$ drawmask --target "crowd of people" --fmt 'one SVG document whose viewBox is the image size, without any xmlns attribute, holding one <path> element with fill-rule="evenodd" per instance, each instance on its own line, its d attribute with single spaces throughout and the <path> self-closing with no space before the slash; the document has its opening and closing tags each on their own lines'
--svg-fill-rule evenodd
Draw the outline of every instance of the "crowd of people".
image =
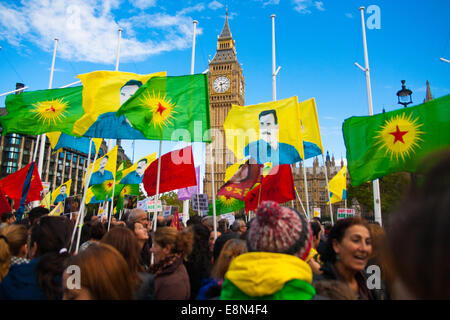
<svg viewBox="0 0 450 320">
<path fill-rule="evenodd" d="M 74 230 L 78 228 L 75 223 L 76 217 L 49 216 L 47 208 L 35 207 L 18 223 L 13 213 L 3 213 L 0 228 L 0 300 L 38 299 L 95 300 L 274 300 L 378 300 L 401 299 L 450 299 L 449 278 L 450 256 L 448 255 L 450 218 L 447 211 L 450 204 L 450 155 L 435 158 L 435 165 L 424 174 L 417 174 L 417 178 L 403 200 L 382 227 L 377 223 L 367 221 L 358 216 L 339 220 L 333 225 L 316 218 L 309 220 L 301 212 L 271 201 L 262 201 L 255 216 L 248 221 L 238 219 L 230 226 L 226 219 L 219 220 L 215 227 L 213 217 L 192 216 L 180 231 L 170 226 L 170 221 L 158 216 L 156 232 L 148 213 L 140 209 L 134 209 L 120 220 L 114 218 L 110 224 L 98 216 L 87 216 L 82 227 L 79 251 L 72 245 Z"/>
</svg>

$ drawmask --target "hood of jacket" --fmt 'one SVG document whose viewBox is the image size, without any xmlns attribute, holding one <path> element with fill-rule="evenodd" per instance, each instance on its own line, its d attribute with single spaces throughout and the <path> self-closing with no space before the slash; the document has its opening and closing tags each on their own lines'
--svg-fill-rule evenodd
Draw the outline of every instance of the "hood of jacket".
<svg viewBox="0 0 450 320">
<path fill-rule="evenodd" d="M 299 290 L 304 290 L 308 291 L 314 295 L 315 293 L 314 288 L 310 285 L 312 281 L 312 270 L 306 262 L 295 256 L 286 254 L 262 252 L 253 252 L 243 254 L 234 259 L 224 277 L 241 291 L 251 297 L 260 297 L 273 295 L 283 289 L 287 283 L 293 284 Z"/>
<path fill-rule="evenodd" d="M 35 268 L 40 258 L 32 259 L 29 264 L 12 265 L 7 275 L 0 284 L 0 299 L 24 300 L 47 299 L 44 293 L 40 288 L 37 282 Z"/>
</svg>

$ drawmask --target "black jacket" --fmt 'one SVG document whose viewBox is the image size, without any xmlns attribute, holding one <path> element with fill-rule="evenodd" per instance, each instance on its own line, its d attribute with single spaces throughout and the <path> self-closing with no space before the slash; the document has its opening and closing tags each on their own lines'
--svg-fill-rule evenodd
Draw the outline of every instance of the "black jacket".
<svg viewBox="0 0 450 320">
<path fill-rule="evenodd" d="M 359 295 L 358 299 L 363 299 L 367 298 L 370 300 L 386 300 L 387 296 L 383 287 L 383 285 L 381 289 L 368 289 L 367 284 L 368 275 L 364 271 L 360 271 L 362 272 L 357 273 L 355 277 L 358 283 L 359 291 Z M 331 280 L 343 281 L 342 277 L 331 263 L 325 263 L 320 269 L 324 272 L 320 275 L 313 275 L 313 284 L 318 281 Z"/>
</svg>

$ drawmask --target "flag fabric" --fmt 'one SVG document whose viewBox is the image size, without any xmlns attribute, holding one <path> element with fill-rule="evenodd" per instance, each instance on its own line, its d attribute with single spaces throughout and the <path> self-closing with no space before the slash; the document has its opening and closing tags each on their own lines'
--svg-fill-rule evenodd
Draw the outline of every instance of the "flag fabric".
<svg viewBox="0 0 450 320">
<path fill-rule="evenodd" d="M 12 212 L 12 210 L 8 201 L 5 194 L 0 189 L 0 218 L 2 214 L 6 212 Z"/>
<path fill-rule="evenodd" d="M 262 169 L 263 165 L 258 164 L 248 161 L 239 167 L 238 171 L 218 190 L 217 196 L 223 196 L 232 197 L 242 201 L 244 200 L 247 194 L 257 182 L 261 179 Z"/>
<path fill-rule="evenodd" d="M 346 199 L 347 179 L 347 167 L 345 166 L 329 181 L 328 186 L 330 194 L 330 198 L 331 204 L 342 201 Z M 329 204 L 329 201 L 326 203 Z"/>
<path fill-rule="evenodd" d="M 82 86 L 57 89 L 40 90 L 9 95 L 6 97 L 5 104 L 8 114 L 0 118 L 0 122 L 3 129 L 3 135 L 10 133 L 37 135 L 49 132 L 59 131 L 71 134 L 75 122 L 83 115 L 82 100 Z"/>
<path fill-rule="evenodd" d="M 173 151 L 165 154 L 161 157 L 160 180 L 159 193 L 161 194 L 165 192 L 196 185 L 196 175 L 192 151 L 192 146 L 189 146 L 180 150 Z M 143 184 L 148 196 L 152 196 L 156 194 L 157 177 L 158 167 L 158 159 L 151 163 L 144 173 Z"/>
<path fill-rule="evenodd" d="M 64 202 L 67 197 L 70 196 L 71 186 L 72 182 L 72 178 L 61 185 L 57 188 L 51 193 L 52 205 L 56 205 L 60 202 Z"/>
<path fill-rule="evenodd" d="M 93 171 L 89 183 L 89 188 L 86 194 L 86 203 L 97 203 L 102 202 L 109 199 L 112 195 L 116 173 L 117 161 L 117 156 L 118 146 L 113 147 L 107 154 L 100 158 L 95 161 L 95 163 L 91 164 L 85 178 L 86 179 L 88 178 L 88 174 L 93 166 Z"/>
<path fill-rule="evenodd" d="M 34 177 L 34 171 L 37 170 L 35 162 L 32 162 L 30 167 L 28 170 L 25 180 L 23 184 L 22 191 L 19 208 L 17 211 L 17 220 L 20 221 L 24 212 L 27 201 L 28 193 L 31 188 L 32 181 Z M 41 198 L 39 194 L 39 196 L 39 201 Z M 36 175 L 39 177 L 39 174 Z M 42 188 L 42 183 L 41 186 Z"/>
<path fill-rule="evenodd" d="M 125 195 L 135 195 L 139 196 L 140 194 L 140 190 L 139 185 L 134 184 L 130 184 L 128 185 L 116 185 L 116 190 L 120 191 L 119 192 L 115 191 L 115 198 L 117 195 L 117 202 L 116 206 L 119 210 L 123 209 L 124 205 L 124 201 Z"/>
<path fill-rule="evenodd" d="M 353 186 L 396 172 L 414 172 L 423 158 L 435 151 L 448 148 L 450 144 L 450 94 L 414 107 L 404 108 L 372 116 L 358 117 L 352 117 L 344 121 L 343 126 L 344 139 L 347 153 L 348 170 Z"/>
<path fill-rule="evenodd" d="M 32 174 L 30 177 L 30 185 L 25 203 L 26 204 L 32 201 L 41 201 L 41 192 L 43 188 L 40 177 L 38 172 L 37 167 L 34 162 L 21 169 L 11 174 L 0 180 L 0 188 L 4 194 L 6 194 L 9 198 L 14 200 L 14 206 L 16 210 L 18 210 L 22 196 L 23 187 L 26 181 L 29 172 L 32 165 L 33 165 Z"/>
<path fill-rule="evenodd" d="M 245 208 L 245 202 L 237 199 L 235 198 L 224 196 L 218 196 L 216 200 L 216 215 L 220 215 L 241 210 Z M 209 210 L 208 215 L 213 215 L 213 206 L 211 203 L 209 206 Z"/>
<path fill-rule="evenodd" d="M 42 200 L 40 204 L 40 206 L 41 206 L 50 210 L 51 206 L 51 193 L 49 190 L 49 193 L 48 191 Z"/>
<path fill-rule="evenodd" d="M 49 214 L 49 216 L 60 216 L 64 211 L 64 209 L 63 202 L 59 202 L 58 205 L 55 206 Z"/>
<path fill-rule="evenodd" d="M 248 211 L 252 210 L 252 211 L 256 210 L 261 201 L 269 200 L 274 201 L 279 203 L 283 203 L 291 200 L 295 200 L 296 196 L 295 194 L 294 183 L 292 172 L 290 165 L 280 165 L 272 168 L 270 174 L 263 178 L 261 184 L 251 190 L 247 195 L 245 199 L 245 210 Z"/>
<path fill-rule="evenodd" d="M 153 153 L 141 158 L 137 161 L 131 166 L 122 170 L 118 171 L 122 174 L 116 180 L 118 184 L 138 184 L 142 183 L 144 173 L 147 168 L 156 158 L 156 153 Z"/>
<path fill-rule="evenodd" d="M 211 142 L 209 130 L 211 128 L 210 121 L 209 105 L 208 82 L 206 74 L 196 74 L 192 75 L 173 77 L 153 77 L 146 84 L 142 85 L 136 93 L 122 105 L 116 114 L 116 116 L 120 117 L 124 116 L 131 124 L 135 128 L 141 132 L 146 139 L 157 140 L 180 141 L 180 139 L 187 142 Z"/>
<path fill-rule="evenodd" d="M 199 188 L 200 184 L 199 175 L 200 177 L 200 166 L 195 167 L 196 175 L 196 185 L 191 187 L 183 188 L 178 190 L 178 200 L 182 201 L 191 199 L 193 194 L 199 194 L 200 192 Z"/>
<path fill-rule="evenodd" d="M 61 149 L 66 148 L 72 149 L 78 151 L 82 153 L 89 154 L 89 144 L 91 143 L 91 139 L 86 137 L 76 137 L 60 132 L 48 132 L 46 135 L 50 142 L 51 146 L 54 151 L 53 153 L 61 152 Z M 100 148 L 103 140 L 102 138 L 96 138 L 92 139 L 95 144 L 91 146 L 91 154 L 102 152 Z"/>
<path fill-rule="evenodd" d="M 282 164 L 292 164 L 298 162 L 304 158 L 304 154 L 301 124 L 301 120 L 297 97 L 292 97 L 287 99 L 248 106 L 241 106 L 233 105 L 227 116 L 223 125 L 225 132 L 227 148 L 233 152 L 238 161 L 248 157 L 252 157 L 260 164 L 264 164 L 270 161 L 275 166 Z"/>
<path fill-rule="evenodd" d="M 305 160 L 314 157 L 318 155 L 323 154 L 323 148 L 321 138 L 316 105 L 315 100 L 316 99 L 312 98 L 310 99 L 299 103 L 301 122 L 302 134 L 303 138 L 304 158 Z"/>
<path fill-rule="evenodd" d="M 177 208 L 175 213 L 173 217 L 171 222 L 170 227 L 175 228 L 179 231 L 181 231 L 181 227 L 180 222 L 178 208 Z"/>
<path fill-rule="evenodd" d="M 151 77 L 158 76 L 165 76 L 167 72 L 161 72 L 145 75 L 116 71 L 97 71 L 89 73 L 78 75 L 83 85 L 83 106 L 84 114 L 75 124 L 73 133 L 79 136 L 103 138 L 108 139 L 143 139 L 142 134 L 127 123 L 125 118 L 119 118 L 115 116 L 115 113 L 125 101 L 135 93 L 140 86 L 148 81 Z"/>
</svg>

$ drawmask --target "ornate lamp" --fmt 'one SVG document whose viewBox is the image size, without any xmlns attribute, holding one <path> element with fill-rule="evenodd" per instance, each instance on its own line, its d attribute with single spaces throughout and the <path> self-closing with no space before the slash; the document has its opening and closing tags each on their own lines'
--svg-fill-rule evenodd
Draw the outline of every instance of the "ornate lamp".
<svg viewBox="0 0 450 320">
<path fill-rule="evenodd" d="M 412 91 L 408 89 L 406 89 L 405 83 L 405 79 L 401 81 L 402 85 L 402 89 L 401 90 L 397 92 L 398 100 L 398 104 L 402 104 L 405 107 L 407 107 L 407 105 L 412 103 Z"/>
</svg>

